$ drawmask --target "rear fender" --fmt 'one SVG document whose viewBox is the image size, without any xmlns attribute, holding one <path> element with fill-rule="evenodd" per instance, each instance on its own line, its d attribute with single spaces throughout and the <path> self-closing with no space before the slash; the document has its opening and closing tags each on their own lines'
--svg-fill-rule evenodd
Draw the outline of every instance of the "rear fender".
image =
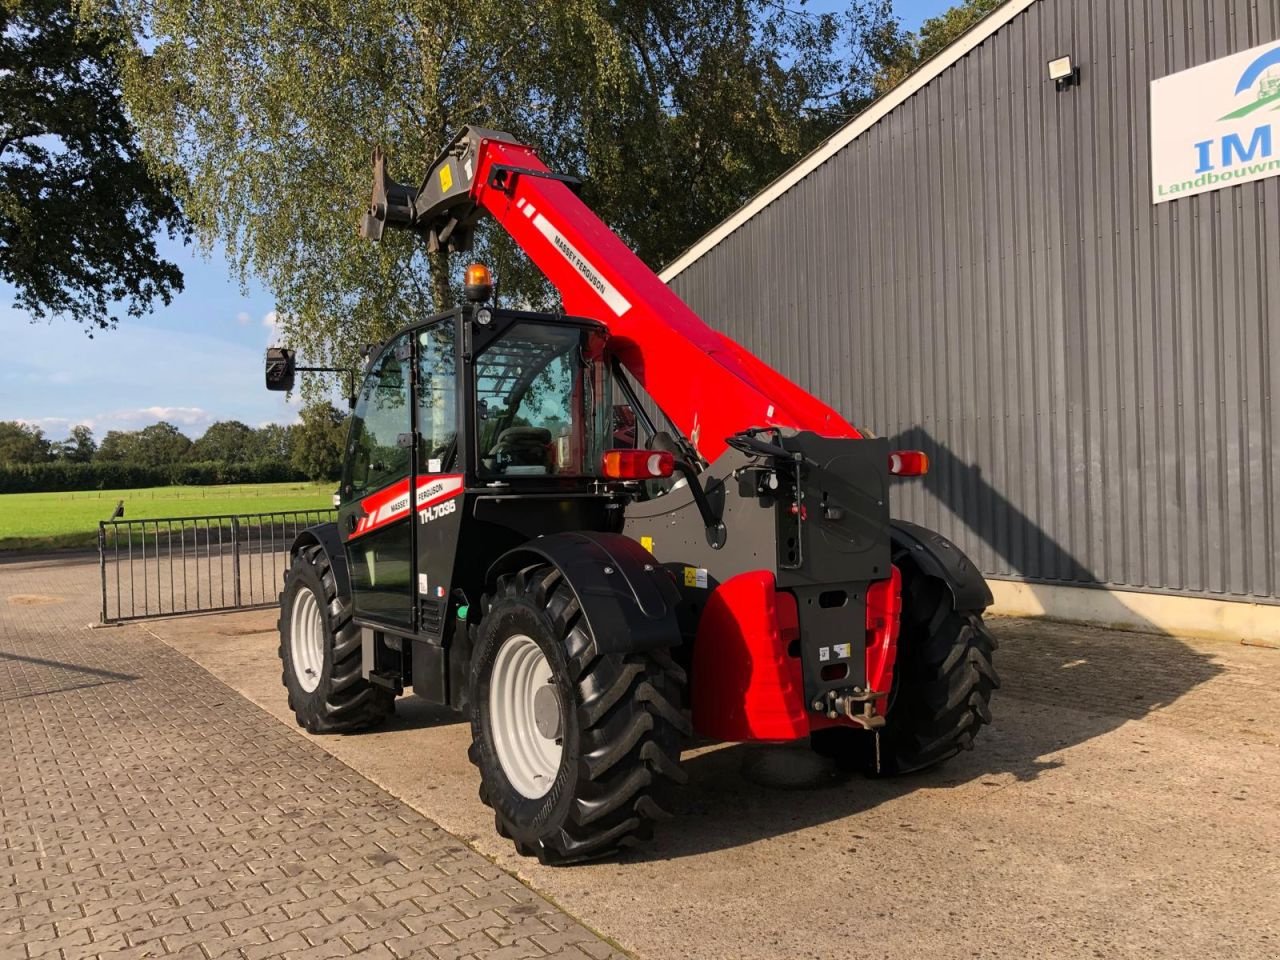
<svg viewBox="0 0 1280 960">
<path fill-rule="evenodd" d="M 550 563 L 560 571 L 574 594 L 591 629 L 598 653 L 629 653 L 677 647 L 681 639 L 675 612 L 681 597 L 669 573 L 637 542 L 621 534 L 597 532 L 568 532 L 540 537 L 504 554 L 489 569 L 485 581 L 491 593 L 499 577 L 538 563 Z"/>
<path fill-rule="evenodd" d="M 910 577 L 911 566 L 925 576 L 935 578 L 944 583 L 951 595 L 955 609 L 980 613 L 992 604 L 993 598 L 985 579 L 971 560 L 946 538 L 935 532 L 905 521 L 893 520 L 891 524 L 891 535 L 894 563 L 901 568 L 904 575 Z"/>
</svg>

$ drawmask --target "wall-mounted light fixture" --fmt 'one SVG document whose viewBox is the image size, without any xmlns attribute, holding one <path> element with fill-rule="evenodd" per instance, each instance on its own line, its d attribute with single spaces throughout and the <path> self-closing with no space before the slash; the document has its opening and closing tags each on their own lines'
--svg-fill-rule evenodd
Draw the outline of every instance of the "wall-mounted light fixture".
<svg viewBox="0 0 1280 960">
<path fill-rule="evenodd" d="M 1078 84 L 1080 73 L 1079 67 L 1074 63 L 1072 56 L 1068 55 L 1051 60 L 1048 65 L 1049 79 L 1055 82 L 1059 92 Z"/>
</svg>

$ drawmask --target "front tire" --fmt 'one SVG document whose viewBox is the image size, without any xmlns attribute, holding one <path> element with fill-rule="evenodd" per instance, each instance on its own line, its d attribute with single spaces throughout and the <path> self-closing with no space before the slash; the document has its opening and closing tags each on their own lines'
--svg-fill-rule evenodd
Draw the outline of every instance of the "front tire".
<svg viewBox="0 0 1280 960">
<path fill-rule="evenodd" d="M 473 652 L 470 694 L 473 742 L 468 755 L 481 773 L 480 800 L 494 809 L 497 832 L 513 841 L 518 852 L 552 865 L 597 858 L 651 838 L 654 822 L 667 818 L 656 797 L 667 782 L 683 783 L 686 777 L 679 767 L 680 738 L 691 730 L 682 710 L 685 675 L 666 652 L 601 654 L 572 589 L 557 568 L 542 563 L 499 578 L 494 596 L 486 598 Z"/>
<path fill-rule="evenodd" d="M 373 728 L 394 712 L 394 693 L 363 678 L 361 668 L 361 641 L 359 628 L 352 623 L 350 598 L 339 594 L 337 581 L 323 547 L 313 544 L 299 550 L 286 574 L 284 588 L 280 596 L 279 653 L 283 668 L 282 681 L 288 692 L 288 701 L 299 725 L 312 733 L 347 733 Z"/>
</svg>

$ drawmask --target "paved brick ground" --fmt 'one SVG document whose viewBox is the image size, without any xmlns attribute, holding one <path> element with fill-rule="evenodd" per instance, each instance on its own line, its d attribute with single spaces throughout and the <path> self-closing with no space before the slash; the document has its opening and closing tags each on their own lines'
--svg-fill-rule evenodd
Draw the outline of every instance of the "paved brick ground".
<svg viewBox="0 0 1280 960">
<path fill-rule="evenodd" d="M 396 958 L 605 958 L 623 955 L 444 831 L 264 713 L 189 660 L 133 626 L 90 631 L 98 598 L 84 589 L 95 571 L 52 563 L 0 564 L 0 959 L 15 960 L 179 956 L 193 960 L 339 957 Z"/>
</svg>

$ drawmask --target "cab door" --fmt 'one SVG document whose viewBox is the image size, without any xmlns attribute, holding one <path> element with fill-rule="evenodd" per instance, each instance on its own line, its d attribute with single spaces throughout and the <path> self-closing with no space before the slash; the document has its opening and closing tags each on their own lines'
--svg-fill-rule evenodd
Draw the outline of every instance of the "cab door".
<svg viewBox="0 0 1280 960">
<path fill-rule="evenodd" d="M 419 637 L 435 648 L 444 644 L 456 569 L 457 549 L 463 515 L 465 480 L 458 448 L 458 353 L 456 317 L 441 318 L 415 332 L 417 363 L 416 423 L 418 456 L 415 495 L 417 556 L 416 581 Z M 415 653 L 415 691 L 423 681 L 419 663 L 425 657 L 438 658 L 438 676 L 443 676 L 443 654 L 430 650 Z"/>
<path fill-rule="evenodd" d="M 343 481 L 340 487 L 338 521 L 347 552 L 355 616 L 411 631 L 414 627 L 413 474 L 413 334 L 406 333 L 394 339 L 372 363 L 354 408 L 346 452 Z"/>
</svg>

